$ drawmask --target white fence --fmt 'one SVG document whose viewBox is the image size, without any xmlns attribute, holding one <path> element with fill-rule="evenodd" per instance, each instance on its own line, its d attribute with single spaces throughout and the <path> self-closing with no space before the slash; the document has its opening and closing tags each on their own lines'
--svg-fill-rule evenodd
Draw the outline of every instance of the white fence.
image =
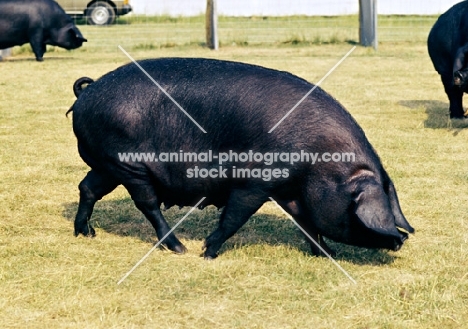
<svg viewBox="0 0 468 329">
<path fill-rule="evenodd" d="M 353 14 L 357 14 L 359 9 L 358 0 L 242 0 L 217 0 L 218 14 L 226 16 L 285 16 L 296 15 L 319 16 L 331 16 Z M 143 15 L 194 16 L 204 14 L 206 7 L 206 0 L 131 0 L 134 14 Z M 377 13 L 383 15 L 436 15 L 444 12 L 456 3 L 461 2 L 460 0 L 379 0 L 377 6 Z"/>
</svg>

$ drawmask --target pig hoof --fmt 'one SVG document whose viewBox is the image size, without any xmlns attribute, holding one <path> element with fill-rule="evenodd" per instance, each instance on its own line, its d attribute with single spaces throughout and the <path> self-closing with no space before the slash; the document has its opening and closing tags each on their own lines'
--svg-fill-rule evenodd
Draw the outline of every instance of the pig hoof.
<svg viewBox="0 0 468 329">
<path fill-rule="evenodd" d="M 90 237 L 92 238 L 96 236 L 95 231 L 93 227 L 91 226 L 86 226 L 83 228 L 75 228 L 75 232 L 74 233 L 75 237 L 79 236 L 81 234 L 86 237 Z"/>
<path fill-rule="evenodd" d="M 319 252 L 313 252 L 313 255 L 317 257 L 328 257 L 321 251 Z M 332 250 L 328 250 L 326 251 L 332 258 L 336 257 L 336 252 Z"/>
<path fill-rule="evenodd" d="M 176 238 L 174 237 L 170 237 L 166 240 L 165 240 L 164 244 L 167 248 L 175 253 L 179 254 L 183 254 L 187 252 L 187 251 L 186 247 Z"/>
<path fill-rule="evenodd" d="M 200 256 L 203 256 L 205 260 L 210 261 L 212 261 L 217 258 L 218 255 L 214 254 L 215 255 L 208 255 L 205 253 Z"/>
<path fill-rule="evenodd" d="M 336 252 L 329 247 L 324 240 L 322 236 L 317 236 L 317 240 L 315 242 L 309 241 L 310 246 L 312 254 L 315 256 L 319 257 L 325 257 L 326 255 L 322 250 L 322 249 L 332 257 L 336 257 Z M 317 245 L 317 242 L 319 246 L 320 244 L 320 249 Z"/>
<path fill-rule="evenodd" d="M 40 58 L 36 58 L 36 61 L 41 62 L 44 60 L 42 57 Z"/>
<path fill-rule="evenodd" d="M 465 113 L 467 112 L 458 112 L 457 110 L 457 113 L 454 113 L 450 112 L 450 119 L 462 119 L 466 118 Z"/>
<path fill-rule="evenodd" d="M 338 255 L 337 254 L 334 250 L 329 249 L 328 251 L 327 249 L 327 253 L 333 258 L 334 258 Z M 325 256 L 322 252 L 321 255 L 321 256 Z"/>
<path fill-rule="evenodd" d="M 324 253 L 316 247 L 314 246 L 315 247 L 311 248 L 312 254 L 317 257 L 326 257 L 326 254 Z M 326 249 L 322 244 L 322 248 L 324 248 L 325 252 L 327 252 L 333 259 L 337 255 L 335 251 L 331 249 L 327 246 Z"/>
<path fill-rule="evenodd" d="M 170 246 L 172 247 L 168 246 L 168 247 L 170 250 L 177 254 L 183 254 L 187 252 L 187 248 L 184 245 L 180 244 L 181 245 Z"/>
</svg>

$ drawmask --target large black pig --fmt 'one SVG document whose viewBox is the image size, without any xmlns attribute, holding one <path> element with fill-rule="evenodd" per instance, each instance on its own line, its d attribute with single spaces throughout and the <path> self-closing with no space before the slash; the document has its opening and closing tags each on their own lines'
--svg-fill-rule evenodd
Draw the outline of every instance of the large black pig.
<svg viewBox="0 0 468 329">
<path fill-rule="evenodd" d="M 463 93 L 468 91 L 468 76 L 467 59 L 466 54 L 468 54 L 468 1 L 463 1 L 453 6 L 446 12 L 440 16 L 430 31 L 428 38 L 428 49 L 430 57 L 436 70 L 441 76 L 445 91 L 448 96 L 450 104 L 450 118 L 464 118 L 464 112 L 462 102 Z"/>
<path fill-rule="evenodd" d="M 78 152 L 91 170 L 79 185 L 80 200 L 75 222 L 75 235 L 95 235 L 89 221 L 95 202 L 122 184 L 129 192 L 135 204 L 153 225 L 160 240 L 170 229 L 160 210 L 161 202 L 167 207 L 175 205 L 189 206 L 206 197 L 201 207 L 211 204 L 223 208 L 218 227 L 205 241 L 205 258 L 215 258 L 222 244 L 230 237 L 272 196 L 301 226 L 330 253 L 321 236 L 352 245 L 398 250 L 413 229 L 402 214 L 394 186 L 361 128 L 338 102 L 318 87 L 273 132 L 268 132 L 314 85 L 291 74 L 248 64 L 206 59 L 166 58 L 138 62 L 207 133 L 202 132 L 135 64 L 128 64 L 105 75 L 95 82 L 89 78 L 78 79 L 73 86 L 77 99 L 69 112 L 73 111 L 73 128 L 78 141 Z M 230 159 L 220 165 L 219 161 L 180 162 L 124 160 L 118 156 L 128 152 L 161 154 L 168 153 L 205 153 L 210 151 L 215 155 L 236 152 L 270 154 L 285 152 L 313 152 L 324 155 L 323 161 L 276 162 Z M 235 178 L 232 171 L 240 168 L 264 173 L 277 168 L 275 177 Z M 172 251 L 183 253 L 186 249 L 172 233 L 164 242 Z M 355 162 L 330 161 L 330 154 L 354 153 Z M 196 178 L 194 167 L 213 170 L 219 177 Z M 319 250 L 311 243 L 313 254 L 320 254 Z"/>
<path fill-rule="evenodd" d="M 6 49 L 18 45 L 22 45 L 29 42 L 36 57 L 36 61 L 42 61 L 44 53 L 46 52 L 46 45 L 58 46 L 67 49 L 75 49 L 82 46 L 83 42 L 87 41 L 82 35 L 71 19 L 55 1 L 51 0 L 0 0 L 0 49 Z"/>
</svg>

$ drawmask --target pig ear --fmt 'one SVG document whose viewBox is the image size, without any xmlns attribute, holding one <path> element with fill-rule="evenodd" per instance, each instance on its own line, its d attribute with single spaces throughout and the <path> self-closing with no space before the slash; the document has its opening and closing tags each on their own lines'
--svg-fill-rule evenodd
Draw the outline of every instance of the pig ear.
<svg viewBox="0 0 468 329">
<path fill-rule="evenodd" d="M 394 214 L 396 226 L 401 228 L 405 230 L 410 233 L 414 233 L 414 229 L 407 221 L 401 210 L 396 192 L 394 185 L 390 181 L 388 195 L 393 214 Z"/>
<path fill-rule="evenodd" d="M 354 199 L 356 206 L 355 213 L 362 224 L 372 230 L 381 234 L 399 237 L 400 235 L 395 226 L 395 220 L 388 197 L 385 193 L 381 185 L 376 182 L 372 179 L 367 179 L 360 183 L 357 195 Z"/>
</svg>

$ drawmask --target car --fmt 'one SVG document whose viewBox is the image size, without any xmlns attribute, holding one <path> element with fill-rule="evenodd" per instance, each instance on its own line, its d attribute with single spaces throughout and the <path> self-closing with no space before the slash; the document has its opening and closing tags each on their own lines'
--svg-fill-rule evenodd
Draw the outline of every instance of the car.
<svg viewBox="0 0 468 329">
<path fill-rule="evenodd" d="M 114 23 L 116 17 L 124 15 L 132 11 L 132 8 L 128 0 L 105 0 L 101 1 L 89 0 L 56 0 L 57 3 L 64 9 L 66 13 L 73 17 L 85 17 L 89 24 L 101 26 Z"/>
</svg>

